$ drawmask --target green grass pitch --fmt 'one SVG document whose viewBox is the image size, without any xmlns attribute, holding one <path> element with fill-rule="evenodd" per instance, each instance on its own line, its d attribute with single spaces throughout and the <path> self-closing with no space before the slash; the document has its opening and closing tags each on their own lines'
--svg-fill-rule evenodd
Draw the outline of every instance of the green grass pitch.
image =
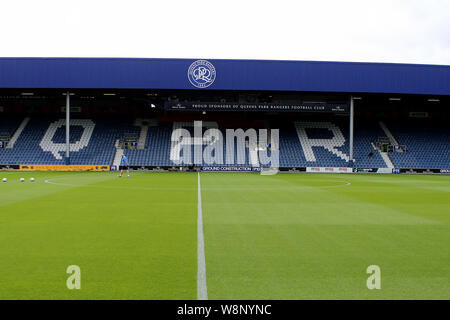
<svg viewBox="0 0 450 320">
<path fill-rule="evenodd" d="M 450 176 L 335 174 L 281 174 L 270 176 L 245 173 L 200 173 L 205 246 L 208 299 L 450 299 Z M 9 182 L 0 184 L 0 299 L 197 299 L 197 173 L 133 173 L 130 179 L 117 177 L 117 173 L 0 172 L 0 178 L 7 177 Z M 69 290 L 66 286 L 68 265 L 78 265 L 81 269 L 81 290 Z M 369 290 L 366 286 L 368 265 L 378 265 L 381 269 L 381 290 Z"/>
</svg>

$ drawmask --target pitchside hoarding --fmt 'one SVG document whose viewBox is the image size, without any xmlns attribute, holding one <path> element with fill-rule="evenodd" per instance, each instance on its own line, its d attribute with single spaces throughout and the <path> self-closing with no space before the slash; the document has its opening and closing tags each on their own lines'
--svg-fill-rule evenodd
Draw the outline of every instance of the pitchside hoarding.
<svg viewBox="0 0 450 320">
<path fill-rule="evenodd" d="M 241 111 L 264 112 L 313 112 L 324 113 L 349 114 L 349 108 L 348 104 L 338 104 L 316 103 L 302 103 L 294 104 L 288 103 L 284 104 L 280 103 L 247 103 L 229 102 L 225 103 L 211 102 L 177 102 L 167 101 L 164 106 L 166 110 L 179 111 L 236 111 L 243 112 Z"/>
<path fill-rule="evenodd" d="M 109 171 L 111 166 L 107 165 L 97 165 L 99 166 L 93 165 L 20 165 L 18 170 L 25 171 Z"/>
<path fill-rule="evenodd" d="M 353 168 L 345 167 L 307 167 L 306 170 L 306 172 L 313 173 L 353 173 Z"/>
<path fill-rule="evenodd" d="M 262 168 L 258 167 L 240 166 L 204 166 L 200 167 L 201 171 L 222 172 L 260 172 Z"/>
</svg>

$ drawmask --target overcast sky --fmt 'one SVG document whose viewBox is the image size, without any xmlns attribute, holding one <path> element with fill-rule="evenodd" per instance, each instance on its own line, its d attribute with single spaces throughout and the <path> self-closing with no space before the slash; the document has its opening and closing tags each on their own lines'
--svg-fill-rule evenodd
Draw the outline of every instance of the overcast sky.
<svg viewBox="0 0 450 320">
<path fill-rule="evenodd" d="M 374 0 L 289 1 L 281 0 L 224 0 L 220 1 L 210 0 L 159 1 L 113 0 L 34 0 L 30 1 L 13 0 L 0 2 L 0 57 L 110 57 L 260 59 L 356 61 L 450 64 L 450 0 L 400 0 L 396 1 Z"/>
</svg>

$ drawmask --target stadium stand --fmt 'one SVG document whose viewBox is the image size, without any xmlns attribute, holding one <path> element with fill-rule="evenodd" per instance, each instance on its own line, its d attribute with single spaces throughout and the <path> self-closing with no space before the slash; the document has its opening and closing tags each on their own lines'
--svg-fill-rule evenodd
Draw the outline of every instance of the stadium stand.
<svg viewBox="0 0 450 320">
<path fill-rule="evenodd" d="M 9 165 L 22 164 L 42 164 L 49 165 L 64 164 L 65 136 L 64 120 L 56 119 L 40 118 L 36 117 L 31 119 L 27 126 L 23 131 L 16 143 L 13 149 L 2 149 L 0 153 L 0 163 Z M 115 152 L 114 143 L 115 139 L 123 135 L 123 132 L 129 130 L 136 130 L 136 128 L 119 119 L 111 120 L 73 119 L 71 127 L 71 136 L 70 140 L 72 152 L 71 159 L 71 164 L 100 165 L 107 165 L 111 164 Z"/>
<path fill-rule="evenodd" d="M 406 152 L 393 152 L 389 155 L 397 168 L 416 168 L 420 169 L 435 168 L 450 168 L 450 128 L 434 123 L 421 123 L 407 122 L 405 123 L 391 123 L 389 127 L 391 131 L 400 144 L 406 147 Z"/>
<path fill-rule="evenodd" d="M 124 151 L 129 160 L 130 164 L 137 166 L 170 166 L 174 164 L 170 160 L 170 143 L 172 131 L 172 125 L 170 124 L 162 123 L 157 126 L 149 127 L 147 131 L 147 137 L 145 147 L 144 149 L 138 149 L 132 150 L 128 149 Z"/>
<path fill-rule="evenodd" d="M 117 148 L 117 142 L 126 135 L 135 135 L 142 145 L 138 148 L 123 150 L 132 166 L 177 166 L 177 154 L 183 156 L 179 149 L 183 146 L 181 141 L 171 141 L 174 129 L 184 128 L 193 138 L 194 134 L 193 122 L 154 122 L 143 130 L 140 125 L 131 119 L 127 120 L 114 118 L 110 119 L 73 119 L 71 127 L 71 164 L 112 165 L 117 149 L 121 153 L 122 149 Z M 349 144 L 348 131 L 345 123 L 333 122 L 309 122 L 290 122 L 280 129 L 280 167 L 349 167 Z M 12 149 L 0 149 L 0 164 L 12 165 L 17 164 L 64 164 L 65 142 L 65 120 L 56 118 L 43 118 L 37 117 L 31 119 L 20 135 Z M 388 125 L 396 139 L 407 148 L 407 152 L 390 152 L 389 156 L 397 168 L 450 168 L 450 156 L 449 129 L 433 125 L 421 126 L 394 123 Z M 375 148 L 374 142 L 385 135 L 379 124 L 374 122 L 358 122 L 355 128 L 354 151 L 354 167 L 371 168 L 383 168 L 388 166 L 380 151 Z M 219 128 L 218 122 L 204 122 L 203 133 L 209 128 L 218 128 L 224 137 L 223 146 L 223 158 L 225 167 L 227 158 L 233 159 L 233 165 L 259 166 L 258 158 L 250 155 L 250 150 L 256 150 L 255 146 L 247 145 L 243 152 L 235 148 L 232 154 L 227 154 L 225 128 Z M 0 122 L 0 131 L 12 136 L 23 119 L 17 118 L 3 118 Z M 194 164 L 194 146 L 191 146 L 189 161 L 180 165 Z M 202 165 L 209 165 L 212 159 L 208 158 Z M 242 163 L 238 163 L 238 158 L 245 158 Z M 139 137 L 140 133 L 145 133 L 145 137 Z M 203 150 L 208 146 L 202 145 Z"/>
<path fill-rule="evenodd" d="M 297 123 L 295 127 L 289 128 L 283 128 L 280 133 L 280 166 L 285 167 L 304 167 L 308 166 L 329 167 L 348 167 L 349 147 L 348 130 L 344 130 L 343 127 L 329 122 L 311 122 L 302 124 Z M 375 124 L 365 124 L 355 127 L 354 152 L 355 166 L 371 168 L 380 168 L 387 167 L 379 153 L 371 144 L 383 132 Z M 338 134 L 338 138 L 334 138 L 335 134 Z"/>
</svg>

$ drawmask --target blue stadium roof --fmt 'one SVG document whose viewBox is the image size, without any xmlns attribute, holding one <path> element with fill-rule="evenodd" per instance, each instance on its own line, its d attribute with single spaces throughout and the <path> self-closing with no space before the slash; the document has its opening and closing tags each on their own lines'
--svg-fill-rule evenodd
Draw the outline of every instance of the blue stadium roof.
<svg viewBox="0 0 450 320">
<path fill-rule="evenodd" d="M 256 90 L 373 93 L 423 94 L 434 95 L 450 95 L 450 66 L 382 63 L 324 62 L 302 61 L 233 60 L 208 60 L 215 69 L 215 79 L 210 79 L 208 87 L 198 88 L 188 78 L 188 71 L 191 65 L 197 59 L 149 59 L 127 58 L 0 58 L 0 88 L 50 88 L 73 89 L 83 88 L 98 89 L 166 89 L 225 90 Z"/>
</svg>

